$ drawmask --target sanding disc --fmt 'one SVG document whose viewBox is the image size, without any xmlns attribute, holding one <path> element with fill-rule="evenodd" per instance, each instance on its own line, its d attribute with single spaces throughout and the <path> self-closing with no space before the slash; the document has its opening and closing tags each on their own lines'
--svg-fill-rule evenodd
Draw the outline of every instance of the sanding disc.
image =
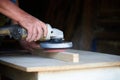
<svg viewBox="0 0 120 80">
<path fill-rule="evenodd" d="M 45 42 L 41 42 L 43 43 L 40 43 L 40 46 L 45 49 L 59 49 L 62 48 L 60 49 L 67 48 L 71 48 L 72 46 L 72 42 L 68 42 L 56 43 Z"/>
</svg>

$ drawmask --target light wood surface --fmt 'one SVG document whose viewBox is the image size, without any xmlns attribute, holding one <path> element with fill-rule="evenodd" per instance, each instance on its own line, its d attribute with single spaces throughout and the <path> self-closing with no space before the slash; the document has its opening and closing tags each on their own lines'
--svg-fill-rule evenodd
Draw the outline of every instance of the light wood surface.
<svg viewBox="0 0 120 80">
<path fill-rule="evenodd" d="M 79 53 L 80 57 L 80 59 L 78 63 L 66 62 L 63 61 L 50 58 L 43 57 L 30 55 L 18 55 L 14 56 L 16 55 L 9 56 L 11 55 L 7 56 L 1 56 L 0 59 L 0 63 L 17 69 L 28 72 L 37 72 L 41 71 L 42 72 L 57 71 L 61 71 L 65 70 L 64 71 L 68 70 L 85 69 L 94 68 L 103 67 L 120 66 L 120 56 L 115 55 L 111 55 L 102 53 L 91 52 L 87 51 L 73 50 L 68 50 L 65 52 L 70 52 Z"/>
<path fill-rule="evenodd" d="M 7 51 L 0 51 L 0 54 L 3 55 L 18 55 L 22 54 L 20 55 L 28 54 L 37 55 L 42 57 L 51 58 L 52 58 L 64 61 L 69 62 L 75 62 L 73 63 L 79 62 L 79 54 L 77 53 L 64 51 L 62 52 L 45 52 L 45 50 L 37 49 L 35 50 L 31 53 L 26 50 L 21 50 Z"/>
<path fill-rule="evenodd" d="M 36 49 L 33 53 L 33 54 L 45 57 L 52 58 L 64 61 L 71 62 L 79 62 L 79 54 L 78 53 L 63 51 L 65 52 L 43 52 L 43 50 L 37 49 L 39 50 Z"/>
</svg>

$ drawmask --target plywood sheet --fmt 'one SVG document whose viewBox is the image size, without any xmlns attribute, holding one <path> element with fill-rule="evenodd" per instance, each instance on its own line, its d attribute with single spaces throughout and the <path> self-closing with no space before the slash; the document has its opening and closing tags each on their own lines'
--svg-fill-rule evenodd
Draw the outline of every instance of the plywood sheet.
<svg viewBox="0 0 120 80">
<path fill-rule="evenodd" d="M 17 69 L 28 72 L 37 72 L 44 71 L 42 72 L 51 71 L 58 71 L 69 70 L 86 69 L 92 68 L 103 67 L 120 66 L 120 56 L 115 55 L 111 55 L 102 53 L 98 53 L 86 51 L 74 50 L 68 50 L 65 52 L 70 52 L 79 53 L 80 57 L 79 63 L 66 62 L 50 58 L 43 57 L 32 55 L 18 55 L 0 56 L 0 63 Z"/>
</svg>

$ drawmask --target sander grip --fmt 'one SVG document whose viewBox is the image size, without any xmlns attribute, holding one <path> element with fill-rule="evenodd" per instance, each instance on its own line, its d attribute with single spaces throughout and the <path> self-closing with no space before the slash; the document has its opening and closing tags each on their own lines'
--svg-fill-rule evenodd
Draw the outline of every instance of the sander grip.
<svg viewBox="0 0 120 80">
<path fill-rule="evenodd" d="M 0 27 L 0 35 L 3 36 L 9 35 L 10 36 L 17 40 L 19 40 L 27 37 L 27 30 L 23 28 L 19 25 L 17 24 L 13 24 L 15 25 L 7 25 Z"/>
</svg>

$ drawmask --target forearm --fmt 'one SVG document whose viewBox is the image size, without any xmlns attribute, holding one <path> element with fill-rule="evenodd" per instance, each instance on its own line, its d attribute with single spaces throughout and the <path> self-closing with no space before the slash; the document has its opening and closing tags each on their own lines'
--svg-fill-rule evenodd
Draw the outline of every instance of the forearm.
<svg viewBox="0 0 120 80">
<path fill-rule="evenodd" d="M 42 37 L 47 35 L 47 28 L 44 22 L 43 22 L 27 13 L 21 9 L 16 5 L 9 0 L 0 0 L 0 13 L 4 14 L 5 15 L 15 21 L 19 24 L 26 29 L 28 34 L 26 40 L 29 41 L 29 42 L 38 40 Z"/>
<path fill-rule="evenodd" d="M 29 16 L 28 13 L 27 13 L 21 9 L 16 5 L 9 0 L 0 0 L 0 13 L 1 13 L 14 20 L 18 22 L 23 20 L 21 19 L 24 18 L 27 16 Z"/>
<path fill-rule="evenodd" d="M 18 22 L 14 20 L 11 20 L 11 24 L 18 24 Z M 16 0 L 16 3 L 15 3 L 19 8 L 19 2 L 20 1 Z"/>
</svg>

